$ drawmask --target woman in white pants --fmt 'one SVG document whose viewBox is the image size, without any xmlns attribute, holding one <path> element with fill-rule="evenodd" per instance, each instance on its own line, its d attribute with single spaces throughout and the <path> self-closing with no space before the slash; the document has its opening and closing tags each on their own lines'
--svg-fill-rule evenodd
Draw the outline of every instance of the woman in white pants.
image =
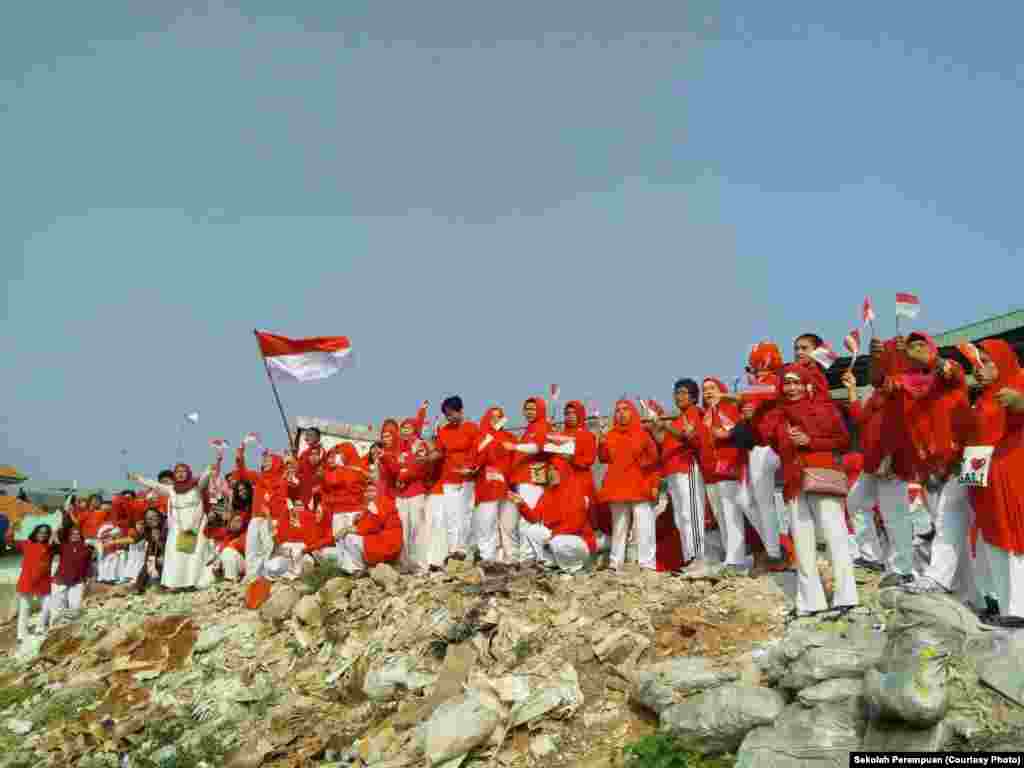
<svg viewBox="0 0 1024 768">
<path fill-rule="evenodd" d="M 596 543 L 588 518 L 588 500 L 568 462 L 560 457 L 554 457 L 549 467 L 546 487 L 538 503 L 532 507 L 513 493 L 509 497 L 521 513 L 520 534 L 533 552 L 533 559 L 544 567 L 575 573 L 582 569 L 596 550 Z"/>
<path fill-rule="evenodd" d="M 243 439 L 238 450 L 236 461 L 236 473 L 239 479 L 252 484 L 251 516 L 246 530 L 245 553 L 245 580 L 252 580 L 260 576 L 267 561 L 274 551 L 275 543 L 273 534 L 272 521 L 276 516 L 285 512 L 288 498 L 288 488 L 283 457 L 270 452 L 264 452 L 260 473 L 246 469 L 244 452 L 247 440 Z"/>
<path fill-rule="evenodd" d="M 783 403 L 762 424 L 759 437 L 771 445 L 781 458 L 784 480 L 783 496 L 790 509 L 791 528 L 797 562 L 797 594 L 794 615 L 801 616 L 822 612 L 828 607 L 817 566 L 816 527 L 822 531 L 832 564 L 834 584 L 832 607 L 842 613 L 857 605 L 858 599 L 843 505 L 845 477 L 834 453 L 849 448 L 850 438 L 838 410 L 831 402 L 813 401 L 809 395 L 815 379 L 810 369 L 800 365 L 790 365 L 783 372 Z M 829 496 L 823 493 L 829 479 L 835 481 Z M 827 470 L 814 476 L 814 469 Z"/>
<path fill-rule="evenodd" d="M 481 558 L 485 563 L 494 563 L 498 561 L 499 544 L 503 544 L 503 554 L 510 545 L 507 530 L 502 537 L 502 520 L 508 526 L 513 517 L 518 521 L 518 512 L 508 497 L 508 486 L 506 475 L 510 455 L 503 445 L 515 439 L 513 435 L 503 430 L 506 420 L 504 412 L 500 407 L 490 407 L 480 421 L 480 430 L 474 454 L 474 467 L 477 472 L 475 487 L 475 510 L 472 521 L 471 538 L 476 544 Z"/>
<path fill-rule="evenodd" d="M 711 453 L 711 438 L 698 407 L 699 391 L 697 383 L 691 379 L 680 379 L 674 386 L 674 400 L 679 413 L 670 423 L 656 422 L 651 434 L 660 447 L 661 472 L 665 476 L 672 505 L 675 526 L 679 533 L 682 549 L 682 560 L 688 567 L 696 569 L 704 566 L 705 516 L 705 488 L 700 465 Z"/>
<path fill-rule="evenodd" d="M 17 640 L 22 641 L 30 636 L 29 621 L 34 601 L 38 598 L 42 603 L 41 631 L 45 632 L 49 625 L 52 563 L 56 548 L 52 530 L 49 525 L 42 524 L 35 527 L 27 539 L 14 543 L 14 528 L 9 528 L 7 532 L 8 544 L 15 544 L 22 556 L 21 569 L 16 587 L 18 611 L 17 620 Z"/>
<path fill-rule="evenodd" d="M 395 478 L 396 502 L 403 529 L 403 548 L 400 560 L 403 566 L 421 572 L 429 569 L 428 548 L 431 531 L 430 521 L 427 517 L 427 484 L 433 469 L 426 460 L 429 454 L 426 443 L 419 437 L 419 425 L 417 419 L 407 419 L 402 422 L 393 463 L 393 473 Z"/>
<path fill-rule="evenodd" d="M 619 570 L 625 560 L 627 539 L 632 528 L 636 537 L 637 557 L 640 568 L 656 571 L 656 540 L 653 502 L 656 497 L 657 487 L 652 480 L 659 458 L 655 442 L 644 428 L 636 407 L 630 400 L 619 400 L 616 404 L 613 424 L 602 431 L 598 446 L 598 458 L 608 467 L 598 499 L 610 505 L 612 520 L 612 540 L 609 565 L 612 570 Z"/>
<path fill-rule="evenodd" d="M 744 517 L 752 517 L 748 503 L 750 495 L 741 493 L 740 479 L 742 466 L 745 461 L 743 453 L 732 442 L 732 431 L 740 420 L 740 409 L 733 403 L 722 398 L 729 391 L 721 380 L 709 377 L 703 380 L 704 423 L 711 437 L 713 448 L 711 459 L 712 465 L 705 468 L 704 478 L 708 496 L 721 536 L 725 555 L 724 562 L 727 574 L 743 575 L 750 571 L 747 561 Z"/>
</svg>

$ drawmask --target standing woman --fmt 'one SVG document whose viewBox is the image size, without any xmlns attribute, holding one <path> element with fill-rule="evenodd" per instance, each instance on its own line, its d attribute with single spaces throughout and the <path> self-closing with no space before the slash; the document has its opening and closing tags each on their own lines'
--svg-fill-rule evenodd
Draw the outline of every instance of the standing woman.
<svg viewBox="0 0 1024 768">
<path fill-rule="evenodd" d="M 475 485 L 475 499 L 476 509 L 473 517 L 470 537 L 478 546 L 481 559 L 488 563 L 497 562 L 499 543 L 506 563 L 518 561 L 518 550 L 512 550 L 513 543 L 508 530 L 512 525 L 518 525 L 518 511 L 508 497 L 507 475 L 510 455 L 503 445 L 515 439 L 511 434 L 503 430 L 505 416 L 501 407 L 491 407 L 486 412 L 480 422 L 478 438 L 474 453 L 474 466 L 478 473 Z"/>
<path fill-rule="evenodd" d="M 817 565 L 816 527 L 822 530 L 832 564 L 834 585 L 833 608 L 844 613 L 858 603 L 844 510 L 845 484 L 837 484 L 833 492 L 806 470 L 832 470 L 834 477 L 843 475 L 836 454 L 849 448 L 850 438 L 839 412 L 833 404 L 812 400 L 811 389 L 817 381 L 814 373 L 804 366 L 795 364 L 785 368 L 783 376 L 783 403 L 763 423 L 760 438 L 772 446 L 781 459 L 784 483 L 783 496 L 790 509 L 790 518 L 797 563 L 797 597 L 794 615 L 805 616 L 824 611 L 828 608 Z M 818 473 L 817 478 L 828 477 L 828 473 Z"/>
<path fill-rule="evenodd" d="M 597 437 L 587 428 L 585 407 L 581 401 L 574 400 L 567 403 L 564 410 L 564 432 L 574 443 L 574 452 L 568 459 L 568 467 L 575 477 L 581 492 L 588 501 L 588 506 L 596 504 L 597 492 L 593 474 L 593 467 L 597 458 Z"/>
<path fill-rule="evenodd" d="M 337 540 L 339 530 L 350 527 L 355 516 L 363 507 L 368 473 L 355 447 L 349 443 L 339 443 L 328 454 L 325 464 L 322 485 L 322 497 L 325 508 L 324 512 L 330 521 L 333 537 Z"/>
<path fill-rule="evenodd" d="M 287 508 L 288 496 L 288 484 L 285 472 L 285 464 L 282 457 L 268 451 L 264 452 L 260 473 L 248 470 L 245 464 L 245 440 L 238 449 L 236 460 L 236 472 L 239 479 L 252 484 L 252 496 L 251 513 L 246 531 L 245 552 L 245 580 L 252 580 L 260 576 L 264 566 L 274 550 L 273 523 Z"/>
<path fill-rule="evenodd" d="M 1024 624 L 1024 372 L 1012 347 L 1001 339 L 980 342 L 982 367 L 976 374 L 985 388 L 975 408 L 976 426 L 972 444 L 992 448 L 987 484 L 969 488 L 976 515 L 977 559 L 980 580 L 998 604 L 999 616 L 991 618 L 990 623 L 1016 628 Z"/>
<path fill-rule="evenodd" d="M 151 507 L 145 512 L 140 532 L 140 543 L 143 548 L 142 560 L 143 564 L 136 576 L 135 586 L 137 593 L 141 594 L 151 585 L 160 585 L 164 562 L 165 543 L 167 539 L 166 518 L 157 507 Z"/>
<path fill-rule="evenodd" d="M 654 441 L 644 428 L 635 405 L 631 401 L 623 399 L 616 403 L 613 425 L 602 433 L 598 446 L 598 458 L 608 467 L 598 500 L 610 505 L 612 520 L 612 540 L 610 556 L 610 568 L 618 572 L 625 558 L 628 532 L 633 528 L 637 539 L 637 555 L 640 568 L 656 570 L 656 537 L 653 505 L 651 476 L 658 464 L 658 452 Z"/>
<path fill-rule="evenodd" d="M 188 464 L 180 463 L 174 467 L 174 486 L 166 486 L 137 474 L 130 476 L 134 481 L 168 497 L 167 535 L 161 584 L 167 589 L 191 589 L 198 586 L 203 575 L 207 556 L 207 541 L 205 537 L 202 492 L 206 488 L 215 469 L 208 467 L 196 482 Z"/>
<path fill-rule="evenodd" d="M 693 379 L 680 379 L 674 385 L 674 399 L 679 414 L 670 422 L 655 421 L 653 435 L 660 448 L 660 468 L 667 481 L 668 491 L 671 500 L 675 527 L 678 532 L 682 549 L 682 561 L 697 569 L 704 566 L 705 510 L 705 489 L 701 465 L 709 463 L 711 448 L 710 434 L 698 407 L 699 387 Z"/>
<path fill-rule="evenodd" d="M 704 477 L 709 501 L 720 531 L 725 558 L 724 564 L 728 573 L 736 575 L 745 574 L 747 570 L 744 516 L 745 510 L 741 500 L 740 481 L 745 458 L 741 450 L 732 443 L 732 432 L 741 417 L 739 409 L 733 402 L 725 400 L 722 396 L 728 393 L 726 386 L 718 379 L 709 377 L 703 380 L 704 410 L 704 423 L 711 437 L 712 451 L 710 457 L 711 465 L 705 468 Z"/>
</svg>

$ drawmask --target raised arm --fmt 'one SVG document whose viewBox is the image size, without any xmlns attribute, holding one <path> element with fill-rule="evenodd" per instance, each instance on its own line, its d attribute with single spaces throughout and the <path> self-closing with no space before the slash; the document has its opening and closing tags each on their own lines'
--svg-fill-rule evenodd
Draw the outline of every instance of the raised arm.
<svg viewBox="0 0 1024 768">
<path fill-rule="evenodd" d="M 134 482 L 147 488 L 163 496 L 170 496 L 171 492 L 171 488 L 155 480 L 150 479 L 138 474 L 129 474 L 129 478 Z"/>
</svg>

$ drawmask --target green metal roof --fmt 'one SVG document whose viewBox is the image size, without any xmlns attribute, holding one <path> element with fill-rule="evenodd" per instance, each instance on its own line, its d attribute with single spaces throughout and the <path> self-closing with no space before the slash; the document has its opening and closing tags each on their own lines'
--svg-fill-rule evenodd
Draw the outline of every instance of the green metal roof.
<svg viewBox="0 0 1024 768">
<path fill-rule="evenodd" d="M 1024 309 L 980 321 L 948 331 L 935 337 L 935 341 L 938 346 L 951 346 L 963 341 L 973 342 L 1022 328 L 1024 328 Z"/>
</svg>

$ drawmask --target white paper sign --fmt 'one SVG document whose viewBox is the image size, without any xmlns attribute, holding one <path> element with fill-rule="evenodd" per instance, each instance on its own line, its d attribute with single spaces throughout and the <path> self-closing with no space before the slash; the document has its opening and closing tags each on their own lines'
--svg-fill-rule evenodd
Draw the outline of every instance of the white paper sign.
<svg viewBox="0 0 1024 768">
<path fill-rule="evenodd" d="M 560 454 L 566 456 L 573 456 L 575 453 L 575 441 L 570 441 L 561 444 L 549 443 L 545 443 L 543 447 L 543 452 L 551 454 Z"/>
<path fill-rule="evenodd" d="M 969 446 L 965 448 L 959 481 L 962 485 L 976 487 L 987 487 L 992 457 L 994 450 L 994 446 Z"/>
</svg>

